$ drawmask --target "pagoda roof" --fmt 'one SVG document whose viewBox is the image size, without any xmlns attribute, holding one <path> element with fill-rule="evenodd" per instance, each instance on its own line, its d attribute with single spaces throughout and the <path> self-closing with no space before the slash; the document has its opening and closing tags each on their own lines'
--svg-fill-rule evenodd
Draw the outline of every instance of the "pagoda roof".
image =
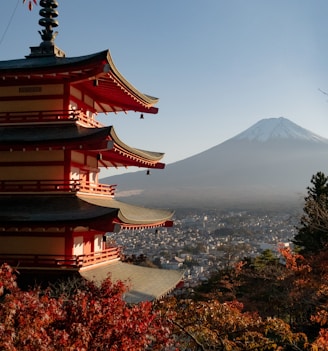
<svg viewBox="0 0 328 351">
<path fill-rule="evenodd" d="M 39 150 L 52 148 L 53 149 L 80 149 L 93 151 L 101 154 L 101 165 L 106 167 L 115 166 L 113 167 L 141 166 L 151 168 L 164 168 L 164 164 L 159 162 L 163 158 L 164 153 L 148 151 L 128 146 L 118 138 L 113 126 L 98 128 L 90 128 L 79 125 L 73 122 L 62 122 L 55 124 L 49 124 L 37 125 L 38 133 L 35 133 L 36 125 L 33 124 L 21 126 L 0 126 L 0 150 L 19 150 L 26 149 Z"/>
<path fill-rule="evenodd" d="M 21 226 L 61 226 L 78 224 L 80 226 L 86 225 L 95 220 L 104 217 L 109 220 L 114 219 L 118 213 L 118 208 L 100 208 L 89 203 L 81 200 L 74 195 L 65 195 L 2 195 L 0 198 L 0 226 L 8 226 L 12 227 Z"/>
<path fill-rule="evenodd" d="M 121 281 L 127 284 L 130 289 L 124 294 L 124 300 L 128 303 L 138 303 L 142 301 L 152 301 L 161 298 L 172 291 L 179 283 L 183 278 L 183 271 L 161 269 L 138 266 L 118 261 L 117 261 L 89 269 L 81 269 L 79 272 L 81 276 L 87 279 L 99 284 L 108 277 L 114 282 Z"/>
<path fill-rule="evenodd" d="M 117 167 L 138 166 L 142 166 L 150 168 L 156 168 L 163 169 L 166 164 L 158 162 L 164 157 L 164 153 L 158 152 L 149 151 L 131 147 L 126 144 L 119 139 L 114 129 L 114 127 L 110 127 L 109 135 L 111 140 L 113 143 L 112 148 L 109 148 L 103 152 L 101 152 L 102 158 L 102 162 L 103 166 L 108 167 L 112 166 Z"/>
<path fill-rule="evenodd" d="M 89 128 L 81 126 L 71 122 L 72 123 L 41 125 L 5 126 L 0 126 L 0 149 L 8 149 L 9 147 L 14 150 L 18 150 L 24 148 L 40 149 L 44 148 L 49 149 L 49 147 L 56 148 L 68 147 L 71 148 L 79 148 L 79 145 L 83 145 L 83 149 L 95 147 L 105 147 L 107 144 L 106 140 L 109 134 L 110 129 L 109 127 L 99 128 Z"/>
<path fill-rule="evenodd" d="M 31 57 L 16 60 L 0 61 L 0 86 L 13 85 L 21 85 L 48 84 L 68 82 L 71 86 L 81 90 L 95 101 L 94 109 L 98 112 L 106 112 L 135 111 L 149 113 L 157 113 L 159 109 L 153 106 L 158 102 L 158 98 L 142 93 L 126 80 L 116 67 L 108 50 L 105 50 L 94 54 L 72 58 L 51 56 L 37 57 Z"/>
<path fill-rule="evenodd" d="M 0 227 L 20 227 L 50 227 L 73 226 L 88 226 L 92 229 L 103 231 L 113 231 L 122 228 L 129 228 L 152 227 L 172 225 L 171 218 L 173 213 L 166 210 L 151 209 L 130 205 L 114 200 L 110 197 L 98 196 L 80 196 L 73 194 L 64 194 L 62 195 L 2 195 L 0 198 Z M 99 198 L 98 201 L 92 198 Z"/>
<path fill-rule="evenodd" d="M 133 205 L 121 202 L 116 200 L 112 198 L 107 198 L 103 196 L 98 196 L 77 194 L 79 198 L 91 204 L 101 207 L 112 207 L 120 209 L 114 222 L 119 225 L 123 228 L 131 228 L 141 226 L 147 227 L 151 227 L 162 226 L 165 222 L 167 225 L 171 225 L 171 219 L 173 215 L 173 212 L 169 210 L 155 209 L 151 209 L 143 207 Z"/>
</svg>

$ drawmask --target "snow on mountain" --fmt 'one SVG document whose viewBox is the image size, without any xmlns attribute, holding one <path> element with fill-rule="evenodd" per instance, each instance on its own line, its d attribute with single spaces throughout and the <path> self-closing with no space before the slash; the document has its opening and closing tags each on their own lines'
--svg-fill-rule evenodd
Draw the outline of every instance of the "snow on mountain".
<svg viewBox="0 0 328 351">
<path fill-rule="evenodd" d="M 170 207 L 175 206 L 240 206 L 262 206 L 269 203 L 283 205 L 291 202 L 298 203 L 302 200 L 313 174 L 319 171 L 328 174 L 328 140 L 305 129 L 285 118 L 280 117 L 261 120 L 240 134 L 222 143 L 183 160 L 170 164 L 163 170 L 152 170 L 151 177 L 145 176 L 145 171 L 116 176 L 105 179 L 105 183 L 112 184 L 118 184 L 116 198 L 125 197 L 128 190 L 129 200 L 139 204 Z M 131 191 L 137 194 L 131 196 Z"/>
<path fill-rule="evenodd" d="M 270 140 L 283 139 L 292 139 L 302 141 L 317 142 L 321 142 L 328 143 L 328 139 L 326 139 L 308 130 L 303 128 L 287 119 L 283 117 L 273 118 L 263 119 L 258 122 L 246 130 L 231 139 L 234 140 L 244 140 L 266 142 Z"/>
</svg>

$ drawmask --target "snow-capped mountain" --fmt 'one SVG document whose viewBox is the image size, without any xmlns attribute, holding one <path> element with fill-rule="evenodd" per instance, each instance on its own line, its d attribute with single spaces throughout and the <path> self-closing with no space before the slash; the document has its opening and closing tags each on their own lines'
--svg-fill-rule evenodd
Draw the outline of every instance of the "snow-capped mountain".
<svg viewBox="0 0 328 351">
<path fill-rule="evenodd" d="M 257 141 L 265 142 L 270 140 L 281 139 L 291 139 L 314 142 L 321 142 L 328 143 L 328 139 L 326 139 L 303 128 L 287 119 L 283 117 L 273 118 L 265 119 L 261 120 L 243 132 L 237 135 L 232 139 L 237 140 L 242 140 L 244 139 L 252 141 L 256 140 Z"/>
<path fill-rule="evenodd" d="M 140 204 L 170 207 L 181 206 L 197 207 L 201 206 L 216 207 L 226 204 L 235 205 L 239 204 L 256 206 L 265 203 L 283 203 L 289 200 L 303 202 L 307 186 L 309 186 L 312 175 L 320 171 L 328 175 L 328 140 L 308 131 L 285 118 L 275 118 L 263 119 L 243 132 L 228 140 L 207 150 L 186 159 L 167 165 L 164 170 L 153 170 L 151 176 L 146 176 L 144 171 L 106 178 L 103 182 L 111 184 L 118 184 L 117 199 L 126 194 L 138 194 L 128 200 Z"/>
</svg>

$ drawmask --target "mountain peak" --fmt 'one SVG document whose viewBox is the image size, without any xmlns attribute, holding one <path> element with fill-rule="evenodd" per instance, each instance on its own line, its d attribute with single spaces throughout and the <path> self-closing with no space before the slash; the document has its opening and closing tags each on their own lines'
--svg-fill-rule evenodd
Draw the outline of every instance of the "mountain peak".
<svg viewBox="0 0 328 351">
<path fill-rule="evenodd" d="M 237 135 L 232 139 L 237 140 L 244 140 L 266 142 L 272 140 L 290 139 L 303 141 L 314 142 L 321 142 L 328 143 L 328 139 L 322 137 L 307 130 L 292 122 L 288 119 L 283 117 L 279 117 L 277 118 L 273 118 L 263 119 L 256 123 L 252 126 L 241 133 Z"/>
</svg>

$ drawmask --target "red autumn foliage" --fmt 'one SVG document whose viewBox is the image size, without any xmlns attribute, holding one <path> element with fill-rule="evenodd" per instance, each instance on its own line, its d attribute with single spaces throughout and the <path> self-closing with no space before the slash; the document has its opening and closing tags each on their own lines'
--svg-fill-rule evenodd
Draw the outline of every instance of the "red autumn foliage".
<svg viewBox="0 0 328 351">
<path fill-rule="evenodd" d="M 30 1 L 23 0 L 23 4 L 27 3 L 28 5 L 29 10 L 31 11 L 33 7 L 33 3 L 35 5 L 37 5 L 37 0 L 28 0 Z"/>
<path fill-rule="evenodd" d="M 325 248 L 315 255 L 308 255 L 306 258 L 289 250 L 283 250 L 281 251 L 286 261 L 286 265 L 290 268 L 290 274 L 294 274 L 294 281 L 293 289 L 291 289 L 290 294 L 294 300 L 300 305 L 312 307 L 308 309 L 308 320 L 309 324 L 312 322 L 314 326 L 317 326 L 319 330 L 318 335 L 315 335 L 311 350 L 328 350 L 328 263 L 328 249 Z"/>
<path fill-rule="evenodd" d="M 288 249 L 282 248 L 281 253 L 284 259 L 284 264 L 281 260 L 253 261 L 246 261 L 237 265 L 229 271 L 215 275 L 213 281 L 204 289 L 197 290 L 192 297 L 178 299 L 172 298 L 162 305 L 162 313 L 165 313 L 165 309 L 175 313 L 172 323 L 175 327 L 174 333 L 182 346 L 194 350 L 281 350 L 298 350 L 319 351 L 328 350 L 328 250 L 323 250 L 314 256 L 303 256 Z M 259 304 L 258 298 L 263 299 Z"/>
<path fill-rule="evenodd" d="M 123 282 L 114 284 L 107 278 L 100 287 L 90 282 L 85 282 L 82 288 L 69 295 L 62 294 L 58 297 L 54 297 L 50 289 L 43 291 L 37 288 L 29 291 L 22 291 L 16 286 L 14 271 L 5 263 L 0 269 L 0 285 L 1 289 L 0 302 L 0 350 L 17 351 L 26 350 L 31 351 L 42 350 L 46 351 L 69 350 L 122 350 L 137 351 L 149 348 L 153 350 L 165 350 L 169 342 L 169 329 L 167 325 L 153 309 L 151 302 L 145 302 L 129 307 L 124 301 L 122 295 L 127 290 Z"/>
<path fill-rule="evenodd" d="M 278 271 L 277 284 L 284 284 L 288 281 L 284 304 L 295 309 L 307 318 L 308 326 L 316 327 L 308 334 L 306 329 L 300 329 L 296 322 L 302 319 L 294 319 L 292 325 L 282 318 L 262 316 L 255 311 L 251 312 L 244 309 L 244 305 L 235 299 L 229 302 L 220 302 L 215 294 L 206 294 L 203 299 L 179 298 L 167 298 L 157 305 L 157 312 L 152 303 L 146 302 L 132 306 L 127 306 L 122 297 L 127 287 L 121 283 L 114 284 L 107 278 L 100 287 L 88 282 L 73 287 L 71 291 L 49 289 L 43 291 L 37 288 L 29 291 L 22 291 L 17 286 L 14 272 L 7 264 L 0 267 L 0 350 L 18 351 L 23 350 L 132 350 L 173 350 L 172 334 L 179 345 L 179 349 L 200 350 L 281 350 L 302 350 L 321 351 L 328 349 L 328 264 L 328 254 L 325 250 L 311 258 L 305 258 L 288 250 L 281 250 L 286 262 L 285 269 Z M 231 284 L 237 284 L 237 288 L 243 282 L 239 280 L 248 265 L 242 264 L 236 266 L 236 274 L 230 274 Z"/>
</svg>

